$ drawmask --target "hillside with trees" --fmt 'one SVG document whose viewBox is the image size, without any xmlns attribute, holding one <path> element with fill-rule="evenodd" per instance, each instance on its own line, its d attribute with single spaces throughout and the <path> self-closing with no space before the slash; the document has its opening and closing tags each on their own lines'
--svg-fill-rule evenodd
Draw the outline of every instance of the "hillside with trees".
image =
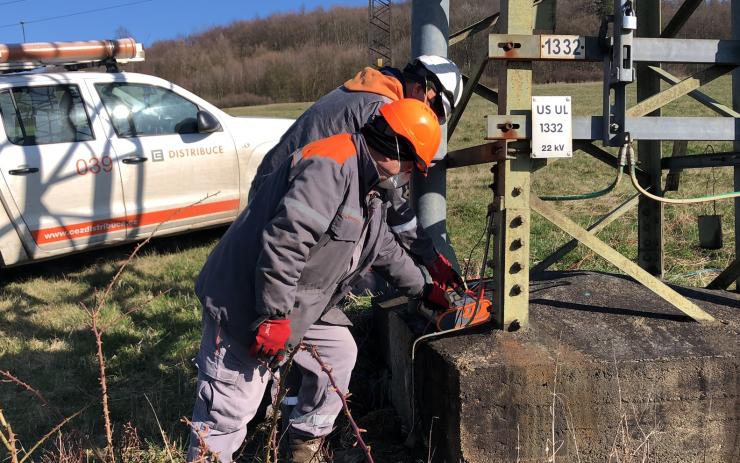
<svg viewBox="0 0 740 463">
<path fill-rule="evenodd" d="M 312 101 L 339 85 L 368 63 L 366 36 L 368 26 L 367 9 L 336 7 L 328 10 L 304 11 L 239 22 L 176 39 L 156 42 L 147 48 L 147 61 L 133 66 L 132 70 L 160 76 L 176 83 L 223 107 L 293 101 Z M 575 0 L 558 2 L 557 33 L 597 35 L 602 15 L 612 2 L 608 0 Z M 706 38 L 729 37 L 729 2 L 725 0 L 706 0 L 681 32 L 682 37 Z M 597 63 L 574 64 L 536 63 L 535 80 L 539 82 L 569 82 L 600 79 L 601 65 Z M 450 32 L 454 32 L 499 11 L 499 0 L 452 0 L 451 5 Z M 410 3 L 393 3 L 392 35 L 394 64 L 402 67 L 410 53 Z M 478 34 L 474 39 L 450 47 L 450 56 L 467 73 L 484 58 L 487 45 L 486 34 Z M 683 1 L 677 0 L 664 0 L 663 21 L 665 25 Z M 483 80 L 489 84 L 494 82 L 496 64 L 490 63 Z"/>
</svg>

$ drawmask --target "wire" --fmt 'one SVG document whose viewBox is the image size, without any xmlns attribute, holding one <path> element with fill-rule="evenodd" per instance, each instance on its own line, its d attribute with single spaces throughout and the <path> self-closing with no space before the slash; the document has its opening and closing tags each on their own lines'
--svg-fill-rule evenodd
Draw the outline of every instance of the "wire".
<svg viewBox="0 0 740 463">
<path fill-rule="evenodd" d="M 544 201 L 569 201 L 591 199 L 603 196 L 615 190 L 620 183 L 622 178 L 622 169 L 619 167 L 616 179 L 608 186 L 604 189 L 589 193 L 569 195 L 553 195 L 539 196 L 540 199 Z"/>
<path fill-rule="evenodd" d="M 667 198 L 655 195 L 644 189 L 639 183 L 636 176 L 636 158 L 633 147 L 630 141 L 622 149 L 626 152 L 629 160 L 630 172 L 630 177 L 634 187 L 642 194 L 647 197 L 656 201 L 668 204 L 693 204 L 740 197 L 740 192 L 732 192 L 715 195 L 705 196 L 693 198 Z"/>
<path fill-rule="evenodd" d="M 31 24 L 44 22 L 88 14 L 135 5 L 151 2 L 155 0 L 140 0 L 131 2 L 99 8 L 81 11 L 60 15 L 37 19 L 26 21 L 20 21 L 4 25 L 0 25 L 1 28 L 17 27 L 20 23 L 25 24 Z M 20 2 L 25 0 L 16 0 Z"/>
<path fill-rule="evenodd" d="M 474 251 L 478 248 L 483 238 L 485 237 L 489 227 L 485 227 L 482 233 L 472 248 L 471 248 L 465 263 L 464 278 L 467 278 L 468 273 L 470 265 Z M 486 218 L 486 222 L 488 225 L 488 215 Z"/>
<path fill-rule="evenodd" d="M 540 199 L 544 201 L 570 201 L 577 200 L 592 199 L 603 196 L 615 190 L 620 183 L 622 178 L 623 170 L 625 163 L 626 155 L 624 150 L 620 148 L 619 156 L 619 160 L 617 168 L 617 175 L 614 181 L 604 189 L 593 192 L 580 194 L 566 195 L 551 195 L 539 196 Z"/>
</svg>

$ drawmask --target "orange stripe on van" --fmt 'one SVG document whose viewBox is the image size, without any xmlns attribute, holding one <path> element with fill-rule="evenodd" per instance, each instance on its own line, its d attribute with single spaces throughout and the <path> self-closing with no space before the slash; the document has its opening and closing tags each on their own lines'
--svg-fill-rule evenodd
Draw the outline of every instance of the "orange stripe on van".
<svg viewBox="0 0 740 463">
<path fill-rule="evenodd" d="M 226 212 L 236 212 L 239 206 L 239 199 L 201 204 L 180 208 L 175 208 L 122 217 L 78 223 L 65 226 L 48 228 L 31 231 L 35 242 L 39 245 L 97 235 L 115 231 L 123 231 L 127 226 L 132 228 L 156 224 L 166 221 L 172 221 Z"/>
<path fill-rule="evenodd" d="M 342 165 L 351 157 L 356 155 L 356 149 L 350 135 L 345 133 L 336 135 L 310 143 L 302 149 L 302 158 L 307 159 L 316 156 L 329 158 Z"/>
</svg>

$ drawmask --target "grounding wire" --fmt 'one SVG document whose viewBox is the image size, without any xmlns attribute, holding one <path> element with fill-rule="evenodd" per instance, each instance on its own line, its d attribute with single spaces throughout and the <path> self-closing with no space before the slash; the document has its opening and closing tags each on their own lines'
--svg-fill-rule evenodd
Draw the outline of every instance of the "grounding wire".
<svg viewBox="0 0 740 463">
<path fill-rule="evenodd" d="M 649 198 L 662 203 L 671 204 L 693 204 L 740 197 L 740 192 L 732 192 L 715 195 L 704 196 L 693 198 L 667 198 L 655 195 L 649 192 L 640 185 L 636 176 L 636 159 L 632 142 L 626 144 L 623 148 L 626 152 L 629 160 L 630 176 L 632 183 L 639 193 Z"/>
<path fill-rule="evenodd" d="M 604 189 L 593 192 L 580 194 L 566 195 L 551 195 L 539 196 L 539 199 L 546 201 L 569 201 L 591 199 L 597 198 L 605 195 L 616 189 L 620 183 L 622 178 L 622 170 L 620 167 L 618 170 L 617 176 L 611 184 Z"/>
</svg>

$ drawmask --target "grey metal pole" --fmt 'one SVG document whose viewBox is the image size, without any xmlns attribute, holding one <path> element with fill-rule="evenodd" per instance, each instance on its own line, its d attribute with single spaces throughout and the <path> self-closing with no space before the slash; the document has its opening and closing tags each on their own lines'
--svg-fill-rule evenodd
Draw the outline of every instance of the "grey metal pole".
<svg viewBox="0 0 740 463">
<path fill-rule="evenodd" d="M 733 40 L 740 40 L 740 0 L 732 0 L 731 5 L 731 35 Z M 740 257 L 740 198 L 735 198 L 734 202 L 735 218 L 734 222 L 735 230 L 735 258 Z M 736 69 L 732 74 L 732 101 L 733 109 L 740 110 L 740 69 Z M 734 191 L 740 191 L 740 167 L 734 166 Z M 733 148 L 735 152 L 740 151 L 740 140 L 735 140 Z M 736 291 L 740 293 L 740 278 L 736 278 Z M 738 124 L 737 118 L 735 123 Z"/>
<path fill-rule="evenodd" d="M 413 202 L 419 223 L 433 240 L 438 251 L 442 253 L 452 262 L 459 267 L 454 251 L 449 243 L 446 226 L 446 168 L 436 163 L 429 171 L 427 177 L 415 172 L 413 180 Z M 449 0 L 412 0 L 411 34 L 411 52 L 412 58 L 422 55 L 430 55 L 447 56 L 449 31 Z M 447 127 L 443 124 L 442 131 L 442 141 L 435 160 L 442 160 L 447 152 Z"/>
</svg>

